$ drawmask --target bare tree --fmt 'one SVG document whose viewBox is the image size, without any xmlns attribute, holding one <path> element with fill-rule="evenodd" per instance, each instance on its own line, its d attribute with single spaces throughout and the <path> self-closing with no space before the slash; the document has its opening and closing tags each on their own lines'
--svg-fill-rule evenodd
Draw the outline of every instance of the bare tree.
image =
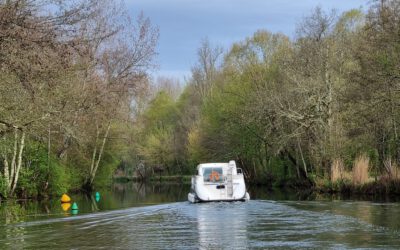
<svg viewBox="0 0 400 250">
<path fill-rule="evenodd" d="M 192 68 L 192 80 L 199 94 L 202 98 L 206 97 L 212 90 L 212 86 L 214 83 L 215 78 L 217 73 L 218 65 L 220 61 L 223 51 L 222 47 L 212 47 L 208 39 L 202 40 L 202 42 L 200 47 L 197 52 L 198 60 L 197 64 Z"/>
</svg>

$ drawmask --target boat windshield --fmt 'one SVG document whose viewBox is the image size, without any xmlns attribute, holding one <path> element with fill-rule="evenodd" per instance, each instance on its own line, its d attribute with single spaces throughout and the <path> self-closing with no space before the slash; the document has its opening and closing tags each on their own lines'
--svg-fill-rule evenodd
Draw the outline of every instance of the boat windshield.
<svg viewBox="0 0 400 250">
<path fill-rule="evenodd" d="M 215 167 L 211 168 L 204 168 L 203 171 L 203 177 L 205 182 L 223 182 L 223 172 L 222 167 Z"/>
</svg>

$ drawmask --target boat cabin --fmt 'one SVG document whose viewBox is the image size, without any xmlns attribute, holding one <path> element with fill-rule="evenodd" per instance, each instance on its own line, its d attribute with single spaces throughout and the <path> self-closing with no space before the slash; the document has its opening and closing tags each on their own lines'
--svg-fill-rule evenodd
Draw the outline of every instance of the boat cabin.
<svg viewBox="0 0 400 250">
<path fill-rule="evenodd" d="M 246 191 L 243 174 L 241 169 L 236 167 L 235 161 L 231 161 L 228 163 L 202 163 L 197 166 L 197 174 L 192 177 L 192 184 L 191 191 L 188 196 L 190 201 L 194 202 L 201 201 L 223 201 L 244 200 L 248 200 L 249 195 Z"/>
</svg>

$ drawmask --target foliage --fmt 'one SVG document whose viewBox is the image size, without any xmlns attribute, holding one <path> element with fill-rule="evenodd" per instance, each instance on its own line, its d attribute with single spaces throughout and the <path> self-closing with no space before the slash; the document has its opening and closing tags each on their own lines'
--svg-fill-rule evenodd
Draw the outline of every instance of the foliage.
<svg viewBox="0 0 400 250">
<path fill-rule="evenodd" d="M 153 59 L 159 31 L 141 14 L 134 20 L 126 14 L 121 1 L 89 1 L 83 0 L 39 1 L 11 0 L 0 2 L 0 114 L 0 169 L 5 182 L 5 189 L 1 194 L 13 196 L 16 192 L 24 196 L 34 196 L 64 192 L 71 187 L 76 188 L 78 180 L 81 186 L 91 187 L 94 182 L 97 172 L 101 170 L 102 160 L 107 142 L 114 132 L 121 132 L 114 128 L 114 124 L 129 124 L 133 120 L 129 115 L 131 103 L 138 99 L 148 84 L 147 70 L 153 67 Z M 77 161 L 82 165 L 74 165 Z"/>
<path fill-rule="evenodd" d="M 49 160 L 47 150 L 41 145 L 37 143 L 31 143 L 27 148 L 25 157 L 29 160 L 29 162 L 26 167 L 21 170 L 20 185 L 16 192 L 25 197 L 33 197 L 47 195 L 59 195 L 66 192 L 71 188 L 70 171 L 67 167 L 58 162 L 54 155 L 51 155 Z"/>
<path fill-rule="evenodd" d="M 102 162 L 102 167 L 99 171 L 95 180 L 94 185 L 97 187 L 107 186 L 111 184 L 113 174 L 117 168 L 120 163 L 120 160 L 110 152 L 105 152 Z"/>
<path fill-rule="evenodd" d="M 7 188 L 6 181 L 3 175 L 0 174 L 0 200 L 2 196 L 7 197 Z"/>
<path fill-rule="evenodd" d="M 243 41 L 234 44 L 221 60 L 218 47 L 213 49 L 208 41 L 203 42 L 198 51 L 198 62 L 192 70 L 192 77 L 175 104 L 169 103 L 166 107 L 176 106 L 177 114 L 167 127 L 173 129 L 143 137 L 142 152 L 150 151 L 160 145 L 159 140 L 167 135 L 175 140 L 168 149 L 171 162 L 184 162 L 193 169 L 197 163 L 205 161 L 227 161 L 233 158 L 243 168 L 247 179 L 258 182 L 276 181 L 281 184 L 294 179 L 314 183 L 322 179 L 329 183 L 349 182 L 353 178 L 362 178 L 357 183 L 365 183 L 370 176 L 376 179 L 385 172 L 384 163 L 389 157 L 398 165 L 400 148 L 398 135 L 399 99 L 397 90 L 399 62 L 398 30 L 399 6 L 397 2 L 387 0 L 373 3 L 366 15 L 359 10 L 351 10 L 338 15 L 335 11 L 325 12 L 318 7 L 298 24 L 296 38 L 292 40 L 283 35 L 261 30 Z M 143 117 L 151 117 L 154 106 L 144 111 Z M 356 158 L 363 153 L 369 160 L 368 164 Z M 177 172 L 180 168 L 176 163 L 173 168 Z M 166 149 L 158 151 L 165 155 Z"/>
</svg>

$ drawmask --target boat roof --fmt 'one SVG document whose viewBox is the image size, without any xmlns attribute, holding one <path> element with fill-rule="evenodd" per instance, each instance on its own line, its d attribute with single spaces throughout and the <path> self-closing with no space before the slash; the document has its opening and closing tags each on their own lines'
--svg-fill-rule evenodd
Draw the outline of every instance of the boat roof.
<svg viewBox="0 0 400 250">
<path fill-rule="evenodd" d="M 220 167 L 228 166 L 229 163 L 202 163 L 200 164 L 199 164 L 197 168 L 199 169 L 201 168 L 205 168 Z"/>
</svg>

